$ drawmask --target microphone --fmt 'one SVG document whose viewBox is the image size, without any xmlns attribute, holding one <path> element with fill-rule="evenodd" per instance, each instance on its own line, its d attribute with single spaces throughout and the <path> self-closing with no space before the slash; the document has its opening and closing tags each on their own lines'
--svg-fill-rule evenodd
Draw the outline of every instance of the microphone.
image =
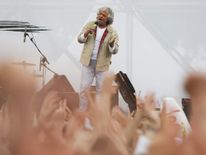
<svg viewBox="0 0 206 155">
<path fill-rule="evenodd" d="M 26 42 L 26 38 L 27 34 L 28 33 L 24 32 L 24 37 L 23 42 L 25 43 Z"/>
<path fill-rule="evenodd" d="M 98 21 L 94 21 L 96 22 L 93 24 L 98 25 Z"/>
</svg>

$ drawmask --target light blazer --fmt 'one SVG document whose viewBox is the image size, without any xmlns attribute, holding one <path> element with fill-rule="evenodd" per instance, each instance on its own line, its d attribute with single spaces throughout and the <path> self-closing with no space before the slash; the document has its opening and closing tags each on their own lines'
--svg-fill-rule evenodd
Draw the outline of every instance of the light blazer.
<svg viewBox="0 0 206 155">
<path fill-rule="evenodd" d="M 112 54 L 116 54 L 118 51 L 118 35 L 114 29 L 109 25 L 108 25 L 105 31 L 101 40 L 99 50 L 97 56 L 96 71 L 107 71 L 109 68 L 110 63 L 111 65 L 111 60 Z M 84 38 L 83 35 L 88 29 L 92 29 L 91 28 L 96 30 L 97 24 L 96 26 L 95 21 L 91 21 L 84 26 L 81 32 L 78 36 L 78 42 L 80 43 L 84 43 L 84 45 L 82 53 L 80 58 L 80 62 L 84 65 L 88 66 L 89 65 L 92 53 L 95 43 L 95 35 L 97 34 L 93 33 L 88 35 L 87 38 Z M 113 48 L 110 47 L 109 44 L 113 39 L 114 37 L 115 39 L 115 43 Z"/>
</svg>

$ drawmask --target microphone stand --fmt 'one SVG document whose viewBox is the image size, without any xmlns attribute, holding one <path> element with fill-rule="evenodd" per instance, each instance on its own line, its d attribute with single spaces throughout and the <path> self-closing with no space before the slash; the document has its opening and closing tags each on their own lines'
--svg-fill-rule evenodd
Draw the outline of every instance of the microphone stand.
<svg viewBox="0 0 206 155">
<path fill-rule="evenodd" d="M 56 75 L 57 75 L 57 73 L 50 69 L 46 64 L 50 64 L 46 57 L 41 51 L 38 47 L 35 41 L 33 35 L 32 37 L 26 32 L 25 31 L 25 36 L 29 36 L 28 37 L 33 44 L 36 48 L 40 54 L 41 55 L 40 60 L 39 71 L 43 70 L 42 71 L 42 86 L 46 85 L 45 84 L 45 78 L 46 70 L 44 69 L 48 69 L 48 70 Z"/>
</svg>

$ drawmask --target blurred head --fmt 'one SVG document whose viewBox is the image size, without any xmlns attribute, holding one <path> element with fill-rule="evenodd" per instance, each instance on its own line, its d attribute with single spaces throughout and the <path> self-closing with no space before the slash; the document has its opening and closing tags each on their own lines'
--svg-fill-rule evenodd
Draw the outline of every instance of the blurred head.
<svg viewBox="0 0 206 155">
<path fill-rule="evenodd" d="M 99 8 L 99 9 L 97 13 L 97 18 L 96 16 L 97 21 L 100 26 L 103 25 L 107 26 L 108 25 L 112 24 L 113 23 L 114 15 L 114 14 L 111 8 L 107 7 L 103 7 Z"/>
<path fill-rule="evenodd" d="M 95 142 L 91 148 L 91 154 L 94 155 L 113 155 L 117 154 L 119 155 L 123 155 L 123 154 L 113 141 L 106 135 L 101 135 L 98 137 L 97 138 Z"/>
</svg>

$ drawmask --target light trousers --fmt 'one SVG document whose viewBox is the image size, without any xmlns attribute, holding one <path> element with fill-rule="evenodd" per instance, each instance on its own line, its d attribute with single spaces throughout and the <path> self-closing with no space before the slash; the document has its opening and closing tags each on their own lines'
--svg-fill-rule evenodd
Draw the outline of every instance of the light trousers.
<svg viewBox="0 0 206 155">
<path fill-rule="evenodd" d="M 88 99 L 86 95 L 86 92 L 89 91 L 90 88 L 93 82 L 94 78 L 96 79 L 96 94 L 100 94 L 99 93 L 101 89 L 102 82 L 104 78 L 105 71 L 96 71 L 96 60 L 91 60 L 89 66 L 82 65 L 81 77 L 80 88 L 80 111 L 84 111 L 87 110 L 88 104 Z"/>
</svg>

